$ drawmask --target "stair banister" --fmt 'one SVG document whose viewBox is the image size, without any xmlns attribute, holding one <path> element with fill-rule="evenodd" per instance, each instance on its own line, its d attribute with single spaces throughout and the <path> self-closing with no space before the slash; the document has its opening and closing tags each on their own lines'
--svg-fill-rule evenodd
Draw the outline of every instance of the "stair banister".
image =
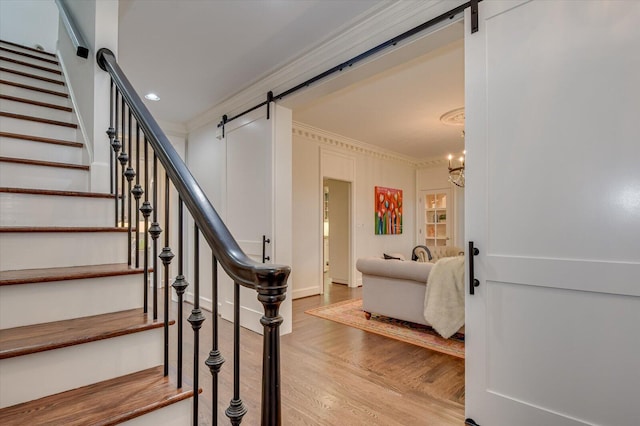
<svg viewBox="0 0 640 426">
<path fill-rule="evenodd" d="M 76 51 L 76 55 L 83 58 L 88 58 L 89 51 L 88 46 L 81 33 L 78 26 L 74 21 L 65 4 L 64 0 L 55 0 L 56 3 L 60 12 L 60 17 Z"/>
<path fill-rule="evenodd" d="M 263 425 L 277 425 L 281 423 L 279 327 L 283 320 L 278 312 L 280 304 L 286 298 L 287 282 L 290 271 L 288 266 L 260 263 L 251 259 L 243 252 L 191 173 L 132 86 L 117 62 L 115 56 L 110 50 L 103 48 L 98 51 L 97 60 L 100 68 L 109 73 L 111 78 L 130 110 L 178 193 L 180 198 L 191 214 L 198 228 L 211 248 L 214 256 L 228 275 L 238 284 L 256 290 L 258 300 L 263 304 L 264 312 L 261 322 L 264 328 L 261 417 Z M 194 422 L 198 414 L 194 413 Z"/>
</svg>

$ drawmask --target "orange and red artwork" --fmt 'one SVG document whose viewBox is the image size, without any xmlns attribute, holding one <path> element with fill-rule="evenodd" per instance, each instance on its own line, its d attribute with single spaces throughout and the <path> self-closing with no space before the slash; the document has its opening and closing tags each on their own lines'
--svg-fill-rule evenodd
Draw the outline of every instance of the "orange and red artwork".
<svg viewBox="0 0 640 426">
<path fill-rule="evenodd" d="M 402 226 L 403 216 L 402 212 L 403 202 L 402 190 L 375 186 L 375 235 L 394 234 L 402 234 Z"/>
</svg>

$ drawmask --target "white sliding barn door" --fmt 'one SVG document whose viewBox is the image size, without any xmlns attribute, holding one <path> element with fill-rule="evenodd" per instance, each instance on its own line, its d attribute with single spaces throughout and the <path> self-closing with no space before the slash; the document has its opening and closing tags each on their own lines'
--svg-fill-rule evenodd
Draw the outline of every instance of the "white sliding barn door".
<svg viewBox="0 0 640 426">
<path fill-rule="evenodd" d="M 266 262 L 291 265 L 291 127 L 291 110 L 271 104 L 270 119 L 266 118 L 266 107 L 252 112 L 228 124 L 225 129 L 226 155 L 226 223 L 233 236 L 246 254 L 258 262 L 262 262 L 263 234 L 269 241 L 265 246 Z M 257 299 L 257 291 L 241 287 L 240 304 L 240 325 L 262 334 L 263 328 L 259 321 L 263 314 L 263 306 Z M 234 295 L 232 283 L 227 278 L 221 292 L 223 304 L 221 312 L 223 318 L 233 321 L 233 305 Z M 281 327 L 282 333 L 291 332 L 291 298 L 289 293 L 279 312 L 286 319 Z M 289 289 L 293 288 L 290 281 Z"/>
<path fill-rule="evenodd" d="M 466 416 L 483 426 L 636 425 L 640 422 L 640 143 L 638 128 L 640 116 L 640 2 L 568 1 L 485 1 L 479 4 L 479 31 L 471 35 L 469 10 L 465 18 L 466 116 L 466 235 L 481 251 L 475 258 L 475 276 L 481 282 L 474 295 L 466 295 Z"/>
</svg>

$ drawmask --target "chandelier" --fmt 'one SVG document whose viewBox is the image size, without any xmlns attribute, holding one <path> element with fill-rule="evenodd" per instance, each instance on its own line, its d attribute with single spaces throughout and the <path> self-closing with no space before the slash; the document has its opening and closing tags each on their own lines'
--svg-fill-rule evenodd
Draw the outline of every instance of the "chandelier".
<svg viewBox="0 0 640 426">
<path fill-rule="evenodd" d="M 459 187 L 465 187 L 465 157 L 466 151 L 463 151 L 462 156 L 459 157 L 457 165 L 455 162 L 452 168 L 453 155 L 449 154 L 448 158 L 449 162 L 448 163 L 449 181 Z M 465 118 L 465 112 L 464 107 L 455 109 L 444 114 L 440 118 L 440 120 L 443 124 L 451 126 L 464 126 Z M 461 133 L 461 137 L 464 138 L 465 134 L 464 129 Z"/>
<path fill-rule="evenodd" d="M 465 157 L 466 151 L 463 151 L 463 155 L 458 158 L 458 165 L 454 164 L 455 167 L 452 167 L 452 163 L 453 155 L 450 154 L 448 157 L 449 162 L 448 163 L 449 181 L 455 185 L 459 187 L 465 187 L 465 173 L 464 175 L 465 167 Z"/>
</svg>

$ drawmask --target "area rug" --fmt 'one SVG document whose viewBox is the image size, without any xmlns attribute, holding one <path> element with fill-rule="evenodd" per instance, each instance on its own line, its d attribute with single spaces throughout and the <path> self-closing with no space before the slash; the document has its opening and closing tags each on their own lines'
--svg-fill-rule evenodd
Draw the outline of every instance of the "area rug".
<svg viewBox="0 0 640 426">
<path fill-rule="evenodd" d="M 464 334 L 457 333 L 449 339 L 445 339 L 438 335 L 431 327 L 373 314 L 370 320 L 366 320 L 362 307 L 362 299 L 354 299 L 307 310 L 305 313 L 370 332 L 446 354 L 461 358 L 465 358 Z"/>
</svg>

